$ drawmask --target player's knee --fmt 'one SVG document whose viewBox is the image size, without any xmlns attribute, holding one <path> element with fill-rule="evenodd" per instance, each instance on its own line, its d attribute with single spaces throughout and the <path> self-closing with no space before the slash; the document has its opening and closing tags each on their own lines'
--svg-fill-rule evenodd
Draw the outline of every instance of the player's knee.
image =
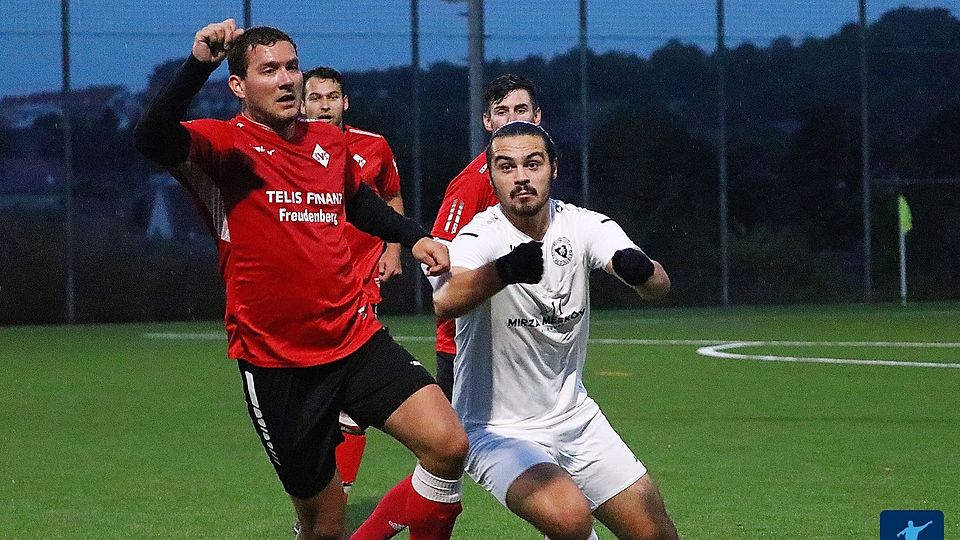
<svg viewBox="0 0 960 540">
<path fill-rule="evenodd" d="M 540 527 L 542 532 L 551 540 L 586 540 L 590 537 L 593 530 L 593 521 L 589 511 L 562 512 L 562 509 L 556 509 L 547 516 L 542 516 L 545 518 Z"/>
<path fill-rule="evenodd" d="M 336 520 L 321 520 L 310 523 L 301 523 L 301 529 L 297 540 L 311 539 L 322 540 L 340 540 L 344 537 L 345 529 L 342 522 L 337 523 Z"/>
<path fill-rule="evenodd" d="M 593 529 L 593 518 L 586 500 L 581 497 L 576 499 L 562 501 L 556 500 L 548 506 L 542 507 L 538 513 L 538 526 L 545 535 L 552 540 L 585 540 L 589 538 Z"/>
<path fill-rule="evenodd" d="M 345 500 L 341 490 L 340 482 L 331 481 L 322 491 L 313 497 L 305 499 L 293 497 L 294 505 L 297 511 L 299 526 L 298 539 L 317 539 L 321 540 L 332 539 L 341 539 L 345 532 L 345 525 L 343 507 Z"/>
<path fill-rule="evenodd" d="M 654 526 L 653 533 L 650 537 L 651 540 L 678 540 L 678 534 L 673 523 L 667 518 L 665 521 L 656 523 Z"/>
<path fill-rule="evenodd" d="M 671 520 L 667 517 L 663 517 L 662 519 L 650 520 L 645 523 L 642 532 L 635 536 L 636 540 L 678 540 L 678 535 L 677 531 Z"/>
<path fill-rule="evenodd" d="M 469 446 L 469 442 L 465 432 L 458 423 L 454 428 L 450 429 L 446 436 L 443 437 L 435 449 L 435 459 L 445 464 L 445 468 L 454 469 L 458 469 L 462 472 Z"/>
<path fill-rule="evenodd" d="M 450 480 L 458 478 L 462 475 L 468 446 L 466 435 L 461 436 L 452 436 L 446 439 L 438 440 L 425 452 L 417 456 L 425 468 L 437 476 Z"/>
</svg>

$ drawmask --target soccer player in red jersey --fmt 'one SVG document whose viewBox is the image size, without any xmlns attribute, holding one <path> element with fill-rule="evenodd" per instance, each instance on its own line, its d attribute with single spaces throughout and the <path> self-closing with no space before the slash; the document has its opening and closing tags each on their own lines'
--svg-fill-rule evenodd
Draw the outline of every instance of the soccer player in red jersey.
<svg viewBox="0 0 960 540">
<path fill-rule="evenodd" d="M 361 180 L 368 185 L 396 212 L 403 215 L 404 208 L 400 190 L 400 179 L 393 152 L 382 135 L 344 124 L 344 114 L 349 108 L 349 98 L 344 90 L 343 75 L 331 67 L 319 67 L 304 73 L 304 92 L 302 109 L 306 118 L 327 122 L 341 129 L 344 133 L 349 153 L 359 167 Z M 345 230 L 347 241 L 361 274 L 365 290 L 374 306 L 381 302 L 380 284 L 402 273 L 399 244 L 391 243 L 385 244 L 382 240 L 360 231 L 348 222 Z M 369 269 L 369 275 L 364 275 L 364 269 Z"/>
<path fill-rule="evenodd" d="M 431 232 L 434 238 L 447 243 L 451 242 L 458 232 L 471 221 L 476 214 L 497 203 L 488 172 L 485 152 L 480 152 L 448 185 Z M 538 102 L 536 86 L 523 75 L 507 74 L 495 79 L 488 84 L 484 92 L 485 110 L 483 114 L 483 123 L 486 130 L 491 132 L 512 121 L 520 120 L 540 124 L 541 112 Z M 456 354 L 455 335 L 455 320 L 438 320 L 436 335 L 437 381 L 449 399 L 452 395 L 453 379 L 453 361 Z"/>
<path fill-rule="evenodd" d="M 382 135 L 344 124 L 344 112 L 349 109 L 349 99 L 345 91 L 342 74 L 330 67 L 318 67 L 303 73 L 304 87 L 302 111 L 307 119 L 323 121 L 340 128 L 344 133 L 349 154 L 359 167 L 361 181 L 365 183 L 401 216 L 404 210 L 400 189 L 400 179 L 392 150 Z M 383 240 L 367 234 L 347 222 L 344 232 L 365 291 L 375 310 L 381 299 L 380 284 L 403 272 L 400 257 L 400 245 L 395 243 L 385 244 Z M 345 440 L 336 447 L 336 461 L 345 494 L 349 494 L 356 479 L 366 444 L 365 430 L 346 414 L 341 412 L 340 425 Z"/>
<path fill-rule="evenodd" d="M 225 317 L 229 357 L 237 360 L 251 420 L 302 525 L 298 538 L 343 538 L 345 500 L 333 451 L 342 438 L 338 420 L 341 409 L 362 424 L 380 428 L 412 450 L 419 460 L 404 502 L 412 539 L 449 539 L 460 508 L 460 480 L 468 441 L 456 415 L 432 378 L 407 351 L 397 345 L 373 315 L 370 302 L 362 291 L 342 230 L 347 220 L 367 232 L 411 248 L 413 256 L 437 275 L 450 269 L 447 250 L 417 224 L 393 211 L 360 179 L 339 128 L 301 119 L 302 78 L 295 45 L 288 35 L 269 26 L 240 30 L 233 19 L 208 25 L 196 33 L 190 56 L 148 109 L 134 132 L 138 150 L 167 168 L 192 193 L 217 241 L 227 300 Z M 241 113 L 228 121 L 204 119 L 181 123 L 193 97 L 224 58 L 230 66 L 229 87 L 240 101 Z"/>
<path fill-rule="evenodd" d="M 486 152 L 481 152 L 470 164 L 449 183 L 432 230 L 433 238 L 448 244 L 463 227 L 471 221 L 476 214 L 499 202 L 492 188 L 486 160 Z M 522 120 L 539 124 L 541 116 L 535 85 L 523 75 L 507 74 L 495 79 L 486 86 L 484 93 L 486 108 L 482 115 L 485 129 L 491 132 L 512 121 Z M 393 530 L 400 531 L 409 518 L 404 513 L 404 501 L 410 488 L 412 477 L 407 477 L 387 492 L 373 512 L 357 532 L 360 539 L 370 531 L 370 538 L 379 538 Z M 455 335 L 455 320 L 438 320 L 436 335 L 437 381 L 448 399 L 452 397 L 453 379 L 453 362 L 456 354 Z M 436 288 L 439 282 L 432 280 Z"/>
</svg>

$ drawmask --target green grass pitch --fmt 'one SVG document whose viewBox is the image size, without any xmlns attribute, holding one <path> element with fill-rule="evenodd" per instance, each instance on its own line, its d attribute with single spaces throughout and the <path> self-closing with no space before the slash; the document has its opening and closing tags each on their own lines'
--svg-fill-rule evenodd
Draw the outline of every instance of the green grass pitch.
<svg viewBox="0 0 960 540">
<path fill-rule="evenodd" d="M 696 353 L 700 346 L 734 341 L 793 342 L 744 345 L 724 352 L 750 355 L 875 360 L 960 364 L 960 346 L 918 347 L 917 342 L 960 342 L 960 304 L 806 307 L 594 312 L 585 384 L 622 436 L 649 468 L 684 539 L 877 539 L 881 509 L 940 509 L 946 516 L 946 538 L 960 538 L 960 368 L 780 362 L 708 357 Z M 0 443 L 0 538 L 292 538 L 293 512 L 247 418 L 237 368 L 225 356 L 220 323 L 203 323 L 0 328 L 0 405 L 4 430 Z M 348 526 L 355 527 L 375 505 L 379 495 L 413 468 L 412 456 L 388 437 L 373 432 L 348 511 Z M 454 533 L 455 539 L 543 538 L 467 479 L 462 514 Z M 386 319 L 394 335 L 432 370 L 434 366 L 431 317 L 394 317 Z M 598 525 L 601 538 L 613 537 Z"/>
</svg>

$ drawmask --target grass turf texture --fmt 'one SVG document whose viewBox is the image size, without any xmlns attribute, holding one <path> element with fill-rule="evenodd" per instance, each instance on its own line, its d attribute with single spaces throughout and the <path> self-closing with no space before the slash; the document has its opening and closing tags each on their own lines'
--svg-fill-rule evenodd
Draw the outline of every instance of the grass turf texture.
<svg viewBox="0 0 960 540">
<path fill-rule="evenodd" d="M 881 509 L 940 509 L 946 516 L 946 538 L 960 537 L 960 369 L 778 363 L 708 358 L 696 355 L 697 345 L 590 344 L 584 383 L 622 436 L 652 471 L 683 538 L 876 539 Z M 221 334 L 221 324 L 213 323 L 0 328 L 0 398 L 4 427 L 0 481 L 0 538 L 289 538 L 293 512 L 247 418 L 235 364 L 225 359 L 222 339 L 164 339 L 144 337 L 147 333 Z M 906 307 L 870 306 L 657 310 L 594 313 L 591 337 L 620 339 L 960 342 L 960 304 L 925 304 Z M 381 433 L 371 433 L 367 453 L 347 511 L 349 527 L 360 523 L 384 491 L 410 471 L 414 461 L 402 447 Z M 463 513 L 453 536 L 458 539 L 537 538 L 541 536 L 467 480 Z M 779 345 L 736 352 L 814 357 L 865 358 L 960 363 L 960 349 L 937 349 Z M 400 341 L 432 370 L 434 364 L 431 317 L 388 318 L 393 335 L 420 337 Z M 601 538 L 612 536 L 598 525 Z"/>
</svg>

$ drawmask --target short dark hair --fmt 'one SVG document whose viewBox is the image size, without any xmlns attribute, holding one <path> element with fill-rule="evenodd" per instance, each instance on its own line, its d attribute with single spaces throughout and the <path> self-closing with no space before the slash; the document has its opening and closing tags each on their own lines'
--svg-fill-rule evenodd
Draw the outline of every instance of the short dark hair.
<svg viewBox="0 0 960 540">
<path fill-rule="evenodd" d="M 511 92 L 515 90 L 526 90 L 530 97 L 534 111 L 539 108 L 537 88 L 531 80 L 522 75 L 516 74 L 505 74 L 488 83 L 484 90 L 484 113 L 493 105 L 501 101 Z"/>
<path fill-rule="evenodd" d="M 486 156 L 487 168 L 492 171 L 492 144 L 495 139 L 499 138 L 515 136 L 532 135 L 539 137 L 543 140 L 549 161 L 552 165 L 556 165 L 558 158 L 558 154 L 556 146 L 553 140 L 547 132 L 540 125 L 525 121 L 513 121 L 502 126 L 493 132 L 486 148 Z"/>
<path fill-rule="evenodd" d="M 231 48 L 227 54 L 229 73 L 245 79 L 248 67 L 248 51 L 260 45 L 271 46 L 279 42 L 285 41 L 291 43 L 296 53 L 297 48 L 296 43 L 284 32 L 274 27 L 260 26 L 246 29 L 242 35 L 232 43 Z"/>
<path fill-rule="evenodd" d="M 340 86 L 341 94 L 346 94 L 343 77 L 341 73 L 332 67 L 324 66 L 320 66 L 303 73 L 303 83 L 305 87 L 308 80 L 312 78 L 332 80 L 333 81 Z"/>
</svg>

